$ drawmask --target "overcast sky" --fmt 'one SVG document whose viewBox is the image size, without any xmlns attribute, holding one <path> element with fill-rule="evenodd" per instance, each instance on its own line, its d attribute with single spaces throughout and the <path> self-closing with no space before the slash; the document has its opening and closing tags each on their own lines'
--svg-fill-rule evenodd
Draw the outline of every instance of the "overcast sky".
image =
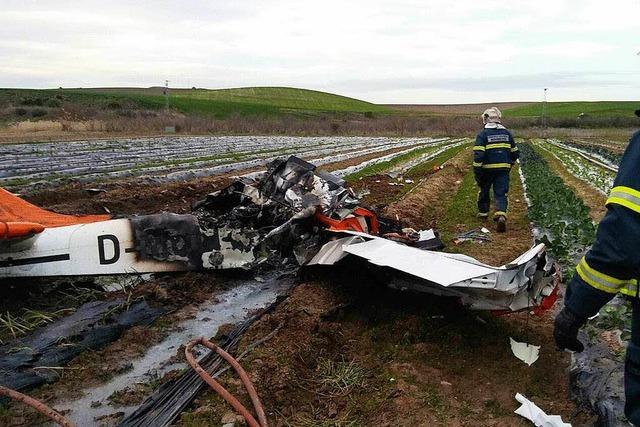
<svg viewBox="0 0 640 427">
<path fill-rule="evenodd" d="M 33 87 L 158 86 L 168 78 L 172 87 L 293 86 L 327 91 L 381 103 L 458 103 L 500 101 L 541 100 L 544 86 L 549 88 L 549 100 L 640 100 L 640 0 L 583 1 L 543 0 L 453 0 L 449 2 L 426 0 L 339 0 L 147 1 L 57 1 L 0 0 L 0 87 Z"/>
</svg>

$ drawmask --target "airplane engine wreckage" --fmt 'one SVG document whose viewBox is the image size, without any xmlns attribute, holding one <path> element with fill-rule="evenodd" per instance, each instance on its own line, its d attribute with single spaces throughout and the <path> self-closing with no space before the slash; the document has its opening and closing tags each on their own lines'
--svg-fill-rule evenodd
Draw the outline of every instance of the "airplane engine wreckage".
<svg viewBox="0 0 640 427">
<path fill-rule="evenodd" d="M 347 262 L 355 257 L 387 270 L 389 287 L 459 298 L 464 305 L 473 309 L 509 312 L 525 309 L 541 311 L 550 307 L 556 299 L 558 279 L 557 269 L 546 255 L 544 245 L 537 245 L 505 266 L 492 267 L 467 256 L 424 249 L 443 247 L 434 233 L 402 230 L 396 222 L 381 218 L 359 205 L 359 201 L 343 179 L 323 171 L 303 160 L 293 156 L 271 162 L 264 173 L 253 178 L 241 179 L 193 204 L 191 214 L 180 215 L 169 213 L 113 219 L 104 216 L 78 217 L 57 214 L 40 209 L 3 190 L 0 196 L 0 277 L 16 277 L 100 275 L 218 269 L 251 269 L 261 266 L 277 267 L 294 262 L 301 266 L 323 266 Z"/>
</svg>

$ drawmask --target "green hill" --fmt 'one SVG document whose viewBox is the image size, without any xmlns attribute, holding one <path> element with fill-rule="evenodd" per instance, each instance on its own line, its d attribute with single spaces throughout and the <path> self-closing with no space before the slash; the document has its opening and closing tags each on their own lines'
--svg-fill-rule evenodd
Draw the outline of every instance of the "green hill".
<svg viewBox="0 0 640 427">
<path fill-rule="evenodd" d="M 250 87 L 244 88 L 209 90 L 211 89 L 169 89 L 169 107 L 185 114 L 193 114 L 223 118 L 235 115 L 243 116 L 252 115 L 278 116 L 283 114 L 312 115 L 322 113 L 385 113 L 393 111 L 387 107 L 348 97 L 318 91 L 284 87 Z M 18 111 L 27 110 L 26 117 L 35 117 L 32 112 L 42 110 L 50 118 L 55 109 L 64 104 L 73 104 L 81 111 L 88 109 L 127 111 L 142 109 L 163 109 L 166 102 L 162 86 L 149 88 L 94 88 L 46 89 L 42 90 L 30 89 L 0 89 L 0 107 L 8 108 L 13 107 Z"/>
<path fill-rule="evenodd" d="M 329 93 L 311 90 L 286 87 L 247 87 L 245 88 L 221 89 L 170 89 L 170 99 L 180 102 L 186 99 L 197 101 L 207 101 L 215 103 L 231 103 L 271 107 L 294 110 L 354 112 L 361 112 L 390 111 L 387 107 L 382 106 L 356 99 Z M 151 96 L 155 97 L 163 95 L 163 88 L 158 87 L 150 88 L 102 88 L 73 90 L 88 93 L 99 93 L 117 95 L 140 96 Z"/>
</svg>

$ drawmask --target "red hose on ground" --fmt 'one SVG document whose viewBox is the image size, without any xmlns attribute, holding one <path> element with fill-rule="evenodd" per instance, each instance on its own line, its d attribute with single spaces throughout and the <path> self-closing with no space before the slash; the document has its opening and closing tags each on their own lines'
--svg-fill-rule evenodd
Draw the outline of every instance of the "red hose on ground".
<svg viewBox="0 0 640 427">
<path fill-rule="evenodd" d="M 228 353 L 202 336 L 189 342 L 185 349 L 185 355 L 187 360 L 190 365 L 207 384 L 208 384 L 238 412 L 244 417 L 250 427 L 268 427 L 265 413 L 256 391 L 248 375 L 237 361 Z M 192 350 L 198 343 L 218 353 L 223 359 L 229 363 L 238 374 L 250 397 L 255 411 L 258 417 L 259 423 L 242 403 L 241 403 L 203 369 L 201 367 L 193 355 Z"/>
<path fill-rule="evenodd" d="M 0 387 L 0 395 L 8 397 L 12 399 L 26 404 L 54 421 L 62 427 L 74 427 L 74 425 L 66 418 L 62 415 L 38 400 L 11 389 L 1 386 Z"/>
</svg>

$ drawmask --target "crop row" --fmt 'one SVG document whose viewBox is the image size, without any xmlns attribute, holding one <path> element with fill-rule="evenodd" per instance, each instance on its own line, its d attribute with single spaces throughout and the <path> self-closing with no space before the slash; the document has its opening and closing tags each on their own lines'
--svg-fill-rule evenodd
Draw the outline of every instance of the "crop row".
<svg viewBox="0 0 640 427">
<path fill-rule="evenodd" d="M 125 168 L 144 168 L 156 166 L 188 164 L 199 162 L 213 161 L 231 157 L 271 153 L 289 149 L 305 149 L 324 148 L 337 150 L 341 147 L 363 148 L 390 144 L 390 140 L 372 140 L 362 141 L 354 140 L 342 141 L 321 139 L 305 140 L 290 138 L 187 137 L 189 138 L 150 138 L 135 140 L 109 141 L 98 141 L 90 143 L 22 144 L 18 145 L 0 146 L 0 177 L 31 176 L 35 177 L 44 170 L 51 172 L 62 172 L 67 171 L 80 174 L 90 171 L 110 171 Z"/>
<path fill-rule="evenodd" d="M 552 139 L 547 141 L 557 145 L 569 150 L 574 150 L 590 158 L 594 159 L 607 165 L 617 167 L 619 164 L 622 157 L 622 152 L 611 147 L 601 144 L 571 141 L 563 141 Z"/>
<path fill-rule="evenodd" d="M 595 227 L 590 218 L 588 209 L 584 204 L 581 199 L 577 197 L 551 169 L 545 160 L 533 148 L 529 143 L 519 144 L 521 155 L 521 167 L 529 203 L 529 216 L 536 228 L 534 234 L 537 241 L 545 243 L 550 251 L 563 265 L 572 266 L 595 238 Z"/>
<path fill-rule="evenodd" d="M 310 160 L 321 162 L 338 161 L 392 149 L 440 143 L 448 139 L 414 138 L 374 138 L 342 137 L 304 138 L 282 137 L 191 137 L 187 138 L 150 138 L 138 140 L 110 141 L 99 141 L 94 143 L 20 144 L 0 147 L 1 168 L 0 185 L 15 189 L 42 185 L 54 186 L 72 179 L 82 182 L 94 182 L 99 180 L 125 178 L 134 176 L 147 177 L 162 181 L 172 181 L 218 174 L 262 165 L 275 157 L 295 154 Z M 45 155 L 48 149 L 55 149 L 55 155 Z"/>
<path fill-rule="evenodd" d="M 550 153 L 560 161 L 567 169 L 571 174 L 584 181 L 599 191 L 604 194 L 608 194 L 613 185 L 616 173 L 611 170 L 607 169 L 592 161 L 588 160 L 577 152 L 565 149 L 562 145 L 553 144 L 539 140 L 534 142 L 535 146 Z"/>
</svg>

